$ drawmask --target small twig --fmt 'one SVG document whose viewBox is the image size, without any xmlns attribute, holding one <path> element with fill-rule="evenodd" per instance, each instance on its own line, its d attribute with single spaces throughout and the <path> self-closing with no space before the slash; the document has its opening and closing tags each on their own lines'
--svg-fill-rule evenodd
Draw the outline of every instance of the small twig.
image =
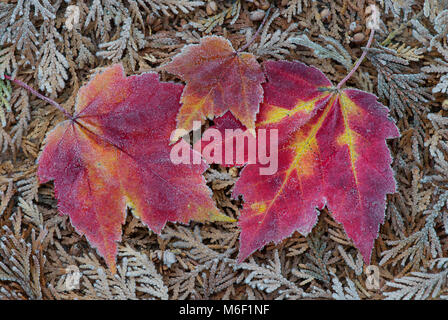
<svg viewBox="0 0 448 320">
<path fill-rule="evenodd" d="M 371 29 L 369 39 L 367 44 L 363 51 L 362 55 L 361 56 L 357 61 L 353 68 L 352 69 L 347 75 L 344 79 L 342 79 L 336 87 L 337 90 L 339 90 L 345 83 L 354 73 L 357 70 L 367 54 L 368 50 L 370 47 L 373 41 L 375 29 Z"/>
<path fill-rule="evenodd" d="M 411 19 L 408 21 L 400 25 L 400 27 L 389 34 L 387 38 L 380 44 L 383 46 L 387 46 L 393 39 L 396 35 L 403 31 L 403 29 L 407 27 L 411 24 L 413 20 L 417 20 L 422 16 L 424 11 L 422 9 L 420 12 Z"/>
<path fill-rule="evenodd" d="M 245 50 L 255 41 L 258 36 L 258 35 L 265 24 L 269 15 L 269 14 L 272 7 L 271 5 L 266 12 L 262 22 L 257 30 L 250 40 L 242 47 L 236 51 L 237 54 Z"/>
<path fill-rule="evenodd" d="M 25 89 L 32 93 L 34 95 L 52 105 L 58 109 L 60 111 L 68 118 L 74 121 L 74 117 L 66 110 L 59 104 L 55 101 L 41 94 L 28 85 L 22 81 L 17 79 L 14 79 L 7 75 L 4 75 L 4 78 Z"/>
</svg>

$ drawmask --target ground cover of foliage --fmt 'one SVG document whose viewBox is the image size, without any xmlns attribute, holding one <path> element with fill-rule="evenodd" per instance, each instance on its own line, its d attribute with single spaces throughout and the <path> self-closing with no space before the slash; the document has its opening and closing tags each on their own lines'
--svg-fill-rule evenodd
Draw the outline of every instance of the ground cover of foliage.
<svg viewBox="0 0 448 320">
<path fill-rule="evenodd" d="M 381 0 L 376 2 L 382 13 L 382 24 L 366 60 L 347 84 L 375 94 L 388 107 L 401 132 L 401 138 L 389 141 L 398 188 L 395 194 L 388 196 L 386 222 L 382 225 L 373 251 L 371 264 L 380 268 L 379 289 L 369 286 L 362 258 L 339 224 L 324 210 L 311 234 L 305 238 L 297 232 L 277 245 L 269 245 L 240 264 L 236 264 L 239 232 L 236 223 L 192 223 L 188 225 L 168 224 L 160 236 L 151 232 L 130 214 L 123 229 L 123 240 L 120 244 L 117 274 L 111 276 L 104 261 L 88 243 L 74 231 L 67 216 L 58 216 L 52 184 L 39 185 L 36 178 L 36 161 L 47 132 L 63 119 L 62 113 L 18 87 L 8 88 L 5 82 L 0 82 L 0 138 L 1 154 L 0 179 L 0 299 L 354 299 L 433 299 L 448 298 L 448 99 L 448 2 L 444 0 Z M 77 91 L 94 73 L 115 62 L 123 62 L 128 75 L 152 70 L 156 71 L 186 44 L 198 43 L 201 36 L 209 34 L 221 35 L 229 39 L 235 48 L 243 46 L 254 33 L 270 5 L 267 0 L 71 0 L 1 0 L 0 5 L 0 75 L 11 74 L 56 100 L 71 112 Z M 267 59 L 299 60 L 319 68 L 334 82 L 340 81 L 360 55 L 368 37 L 364 10 L 372 1 L 272 0 L 270 15 L 259 37 L 248 48 L 261 62 Z M 242 202 L 230 200 L 230 193 L 239 173 L 238 168 L 224 168 L 214 165 L 205 174 L 218 207 L 227 215 L 237 218 Z M 73 273 L 80 270 L 80 284 L 73 286 Z M 180 81 L 162 71 L 161 80 Z"/>
</svg>

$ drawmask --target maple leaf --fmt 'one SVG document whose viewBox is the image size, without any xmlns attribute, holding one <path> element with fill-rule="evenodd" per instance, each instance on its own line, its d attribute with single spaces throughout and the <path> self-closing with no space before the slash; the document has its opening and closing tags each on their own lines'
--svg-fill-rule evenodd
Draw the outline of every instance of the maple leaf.
<svg viewBox="0 0 448 320">
<path fill-rule="evenodd" d="M 265 80 L 264 72 L 253 54 L 241 52 L 236 52 L 229 41 L 223 37 L 211 36 L 202 38 L 199 44 L 184 47 L 181 52 L 173 58 L 171 62 L 161 68 L 176 75 L 187 83 L 181 98 L 182 106 L 177 117 L 177 128 L 191 131 L 194 120 L 203 122 L 207 118 L 211 119 L 216 116 L 222 116 L 228 109 L 248 129 L 253 132 L 255 128 L 256 115 L 263 97 L 263 90 L 261 85 Z M 178 136 L 172 139 L 177 142 Z"/>
<path fill-rule="evenodd" d="M 112 65 L 79 90 L 74 117 L 59 124 L 48 134 L 45 146 L 38 160 L 38 176 L 41 184 L 53 179 L 59 211 L 69 216 L 73 225 L 78 232 L 85 235 L 89 241 L 105 259 L 114 273 L 117 250 L 116 241 L 121 241 L 121 230 L 128 208 L 152 230 L 159 234 L 167 221 L 176 221 L 186 223 L 192 220 L 230 220 L 216 209 L 202 174 L 208 166 L 204 163 L 196 165 L 174 164 L 170 161 L 169 137 L 175 126 L 175 119 L 183 86 L 178 84 L 160 82 L 157 73 L 148 73 L 137 76 L 125 77 L 122 65 Z M 187 144 L 182 139 L 179 144 Z"/>
<path fill-rule="evenodd" d="M 239 261 L 243 260 L 253 252 L 271 241 L 278 242 L 297 230 L 304 235 L 308 234 L 317 221 L 318 209 L 328 208 L 336 221 L 340 222 L 363 256 L 365 263 L 369 263 L 373 245 L 384 217 L 386 194 L 395 192 L 395 182 L 393 172 L 390 166 L 391 158 L 385 139 L 399 137 L 398 129 L 388 117 L 388 109 L 379 103 L 374 95 L 354 89 L 336 90 L 321 71 L 298 62 L 269 61 L 264 64 L 268 81 L 264 85 L 265 97 L 257 119 L 257 128 L 275 128 L 279 130 L 278 170 L 274 175 L 259 175 L 260 164 L 248 164 L 242 171 L 233 191 L 233 197 L 242 195 L 245 202 L 239 221 L 241 227 Z"/>
</svg>

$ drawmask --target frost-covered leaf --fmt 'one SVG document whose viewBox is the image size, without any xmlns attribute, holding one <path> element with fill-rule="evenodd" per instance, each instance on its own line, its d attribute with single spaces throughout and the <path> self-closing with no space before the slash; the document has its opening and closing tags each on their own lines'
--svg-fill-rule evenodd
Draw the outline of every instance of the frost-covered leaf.
<svg viewBox="0 0 448 320">
<path fill-rule="evenodd" d="M 386 203 L 386 194 L 395 192 L 395 182 L 393 172 L 390 166 L 391 158 L 385 139 L 399 137 L 398 129 L 388 117 L 388 110 L 378 102 L 374 95 L 355 89 L 345 89 L 337 92 L 322 72 L 298 62 L 269 61 L 264 64 L 268 80 L 264 87 L 265 97 L 257 119 L 257 129 L 278 129 L 278 170 L 270 175 L 262 174 L 259 169 L 265 166 L 260 164 L 249 164 L 242 170 L 240 179 L 236 183 L 233 196 L 242 195 L 245 202 L 239 222 L 241 228 L 239 262 L 255 251 L 271 241 L 279 242 L 296 230 L 305 235 L 309 233 L 317 220 L 318 210 L 327 206 L 336 221 L 340 222 L 363 256 L 365 262 L 369 263 L 374 241 L 378 235 L 379 225 L 383 222 Z"/>
<path fill-rule="evenodd" d="M 263 90 L 261 85 L 265 79 L 263 72 L 254 55 L 247 53 L 237 53 L 227 39 L 215 36 L 202 38 L 200 44 L 185 46 L 181 53 L 174 57 L 172 61 L 163 67 L 164 70 L 177 75 L 187 83 L 181 98 L 182 106 L 177 117 L 177 128 L 191 131 L 194 121 L 203 121 L 207 118 L 223 115 L 229 109 L 243 125 L 250 130 L 254 130 L 256 115 L 259 109 L 259 105 L 263 98 Z"/>
<path fill-rule="evenodd" d="M 191 220 L 223 219 L 214 205 L 202 174 L 208 166 L 203 163 L 197 165 L 173 164 L 170 159 L 169 137 L 175 126 L 175 116 L 179 106 L 179 100 L 183 85 L 159 82 L 158 74 L 150 73 L 126 78 L 121 65 L 114 65 L 98 75 L 79 91 L 74 118 L 63 122 L 47 135 L 45 147 L 39 159 L 38 177 L 41 183 L 54 179 L 56 196 L 60 212 L 70 216 L 72 223 L 80 234 L 85 234 L 90 243 L 95 246 L 114 271 L 117 243 L 121 238 L 121 226 L 125 220 L 127 208 L 131 209 L 134 216 L 139 217 L 152 230 L 159 233 L 167 221 L 177 221 L 186 223 Z M 182 139 L 179 143 L 191 151 L 190 147 Z"/>
</svg>

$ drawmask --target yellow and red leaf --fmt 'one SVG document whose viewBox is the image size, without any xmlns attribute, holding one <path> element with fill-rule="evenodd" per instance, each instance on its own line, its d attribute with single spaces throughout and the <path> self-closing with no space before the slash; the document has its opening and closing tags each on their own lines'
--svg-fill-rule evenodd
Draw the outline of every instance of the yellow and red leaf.
<svg viewBox="0 0 448 320">
<path fill-rule="evenodd" d="M 354 89 L 335 90 L 328 79 L 318 70 L 298 62 L 269 61 L 264 64 L 268 81 L 264 86 L 265 97 L 257 121 L 257 128 L 279 129 L 278 171 L 272 175 L 259 175 L 260 164 L 248 164 L 242 171 L 233 191 L 233 196 L 242 195 L 245 202 L 239 222 L 241 228 L 239 262 L 243 260 L 253 252 L 272 241 L 279 242 L 296 230 L 305 235 L 309 233 L 317 221 L 318 211 L 326 206 L 336 220 L 342 224 L 346 232 L 364 257 L 365 262 L 369 263 L 372 249 L 379 230 L 379 225 L 383 222 L 386 203 L 386 194 L 395 192 L 394 174 L 390 166 L 391 158 L 385 139 L 399 137 L 398 129 L 388 117 L 388 110 L 378 102 L 374 95 Z"/>
</svg>

